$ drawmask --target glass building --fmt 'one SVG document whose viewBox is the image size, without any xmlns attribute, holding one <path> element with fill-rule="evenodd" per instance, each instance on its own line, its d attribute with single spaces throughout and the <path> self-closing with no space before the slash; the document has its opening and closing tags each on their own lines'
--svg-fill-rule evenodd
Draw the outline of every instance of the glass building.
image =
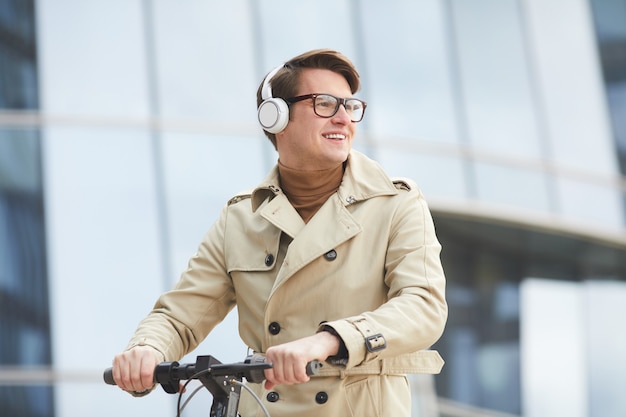
<svg viewBox="0 0 626 417">
<path fill-rule="evenodd" d="M 516 416 L 623 417 L 626 413 L 626 333 L 622 330 L 626 309 L 626 0 L 227 0 L 0 0 L 0 409 L 3 415 L 56 417 L 128 415 L 175 416 L 175 399 L 160 390 L 140 400 L 102 383 L 102 374 L 161 292 L 171 287 L 224 204 L 233 194 L 256 185 L 276 161 L 276 154 L 256 123 L 255 91 L 264 75 L 279 63 L 306 50 L 324 47 L 340 50 L 354 61 L 364 80 L 359 96 L 369 103 L 354 146 L 380 162 L 391 175 L 415 178 L 428 199 L 443 247 L 442 258 L 448 280 L 449 322 L 437 346 L 447 362 L 440 376 L 411 378 L 415 393 L 414 414 L 421 417 Z M 208 353 L 225 362 L 243 361 L 247 353 L 236 333 L 235 318 L 231 314 L 187 360 Z M 211 397 L 200 393 L 190 404 L 187 415 L 207 415 Z"/>
</svg>

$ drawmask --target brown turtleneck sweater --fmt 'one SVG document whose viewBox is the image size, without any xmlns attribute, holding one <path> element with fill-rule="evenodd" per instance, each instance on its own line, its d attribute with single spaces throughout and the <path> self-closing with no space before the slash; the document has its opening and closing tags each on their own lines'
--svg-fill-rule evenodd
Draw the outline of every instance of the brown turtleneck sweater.
<svg viewBox="0 0 626 417">
<path fill-rule="evenodd" d="M 306 224 L 332 194 L 337 191 L 342 181 L 344 170 L 344 164 L 341 164 L 334 168 L 324 170 L 310 171 L 302 171 L 284 166 L 278 161 L 278 167 L 281 186 L 285 194 L 293 206 L 303 219 Z"/>
</svg>

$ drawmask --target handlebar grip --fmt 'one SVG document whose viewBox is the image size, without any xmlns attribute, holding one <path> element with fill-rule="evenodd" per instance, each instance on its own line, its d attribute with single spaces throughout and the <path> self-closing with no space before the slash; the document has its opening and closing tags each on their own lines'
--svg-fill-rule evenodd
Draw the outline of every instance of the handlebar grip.
<svg viewBox="0 0 626 417">
<path fill-rule="evenodd" d="M 104 382 L 109 385 L 117 385 L 113 377 L 112 368 L 106 368 L 103 374 Z"/>
<path fill-rule="evenodd" d="M 322 363 L 317 360 L 314 360 L 306 364 L 306 372 L 308 376 L 312 376 L 317 374 L 322 367 Z"/>
</svg>

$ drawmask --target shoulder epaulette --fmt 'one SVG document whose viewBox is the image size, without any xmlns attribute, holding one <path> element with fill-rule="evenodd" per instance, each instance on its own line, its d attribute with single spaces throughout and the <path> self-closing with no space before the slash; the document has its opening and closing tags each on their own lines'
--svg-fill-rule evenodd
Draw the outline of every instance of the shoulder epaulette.
<svg viewBox="0 0 626 417">
<path fill-rule="evenodd" d="M 246 199 L 251 198 L 251 194 L 249 193 L 245 194 L 239 194 L 233 197 L 229 200 L 227 204 L 230 206 L 230 205 L 235 204 L 241 201 Z"/>
<path fill-rule="evenodd" d="M 394 178 L 392 181 L 395 187 L 399 190 L 410 191 L 412 187 L 411 186 L 411 185 L 407 180 L 399 178 Z"/>
</svg>

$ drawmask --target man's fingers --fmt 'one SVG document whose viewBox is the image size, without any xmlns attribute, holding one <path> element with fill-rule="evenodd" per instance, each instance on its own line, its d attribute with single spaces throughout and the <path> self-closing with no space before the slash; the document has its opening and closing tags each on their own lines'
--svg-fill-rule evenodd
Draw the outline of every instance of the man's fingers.
<svg viewBox="0 0 626 417">
<path fill-rule="evenodd" d="M 290 385 L 309 381 L 310 379 L 306 372 L 306 363 L 301 363 L 301 361 L 289 360 L 284 361 L 278 360 L 276 362 L 272 362 L 273 368 L 265 370 L 266 382 L 266 389 L 269 384 L 273 386 L 281 384 L 285 384 Z"/>
<path fill-rule="evenodd" d="M 113 376 L 118 386 L 125 391 L 141 392 L 151 388 L 154 384 L 154 371 L 159 362 L 159 357 L 154 349 L 147 347 L 137 347 L 127 351 L 123 352 L 115 356 L 113 363 Z"/>
<path fill-rule="evenodd" d="M 154 372 L 156 365 L 153 361 L 145 358 L 142 360 L 142 364 L 140 372 L 141 391 L 151 388 L 154 384 Z"/>
</svg>

